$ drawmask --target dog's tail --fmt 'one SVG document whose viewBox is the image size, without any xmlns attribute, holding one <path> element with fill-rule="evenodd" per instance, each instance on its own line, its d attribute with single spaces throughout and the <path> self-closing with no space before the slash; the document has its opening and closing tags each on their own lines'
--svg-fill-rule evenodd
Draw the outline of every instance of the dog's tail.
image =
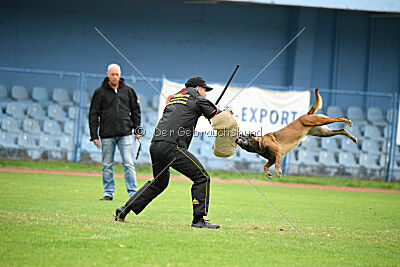
<svg viewBox="0 0 400 267">
<path fill-rule="evenodd" d="M 322 100 L 321 96 L 319 94 L 319 90 L 317 87 L 315 90 L 315 101 L 313 105 L 307 114 L 309 115 L 314 114 L 317 110 L 321 108 L 323 103 Z"/>
</svg>

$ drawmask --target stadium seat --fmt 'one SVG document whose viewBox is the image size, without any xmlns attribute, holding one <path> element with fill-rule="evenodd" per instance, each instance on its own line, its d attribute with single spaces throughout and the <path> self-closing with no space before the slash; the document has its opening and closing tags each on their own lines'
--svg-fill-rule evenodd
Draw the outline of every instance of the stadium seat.
<svg viewBox="0 0 400 267">
<path fill-rule="evenodd" d="M 373 154 L 379 154 L 380 152 L 379 146 L 377 142 L 378 141 L 373 140 L 369 140 L 367 139 L 362 142 L 362 146 L 361 147 L 363 152 L 367 152 Z"/>
<path fill-rule="evenodd" d="M 393 113 L 393 109 L 388 109 L 386 113 L 386 121 L 390 124 L 392 123 L 393 117 L 394 116 Z"/>
<path fill-rule="evenodd" d="M 4 131 L 14 133 L 19 133 L 21 132 L 20 121 L 16 119 L 9 117 L 3 117 L 1 121 L 1 129 Z"/>
<path fill-rule="evenodd" d="M 160 96 L 158 95 L 154 95 L 152 98 L 152 104 L 153 110 L 158 111 L 159 102 Z"/>
<path fill-rule="evenodd" d="M 354 123 L 352 127 L 345 127 L 346 130 L 358 139 L 362 138 L 363 136 L 361 129 L 362 127 L 359 125 L 354 125 Z"/>
<path fill-rule="evenodd" d="M 7 103 L 12 101 L 13 100 L 9 97 L 7 87 L 2 84 L 0 84 L 0 108 L 3 107 L 5 107 Z"/>
<path fill-rule="evenodd" d="M 379 165 L 378 166 L 378 161 L 379 155 L 373 155 L 369 153 L 363 153 L 360 157 L 360 166 L 362 166 L 370 170 L 379 170 L 383 167 Z"/>
<path fill-rule="evenodd" d="M 321 149 L 335 152 L 336 151 L 340 150 L 338 144 L 338 142 L 336 138 L 321 138 Z"/>
<path fill-rule="evenodd" d="M 78 108 L 74 106 L 70 106 L 68 109 L 67 115 L 68 113 L 68 118 L 74 120 L 78 115 Z"/>
<path fill-rule="evenodd" d="M 351 153 L 350 153 L 343 152 L 338 154 L 339 156 L 339 164 L 342 166 L 347 167 L 356 168 L 358 167 L 358 163 L 357 165 L 354 155 Z"/>
<path fill-rule="evenodd" d="M 53 102 L 49 99 L 49 95 L 47 89 L 43 87 L 34 87 L 32 90 L 32 98 L 33 100 L 42 104 L 46 104 L 47 105 L 52 103 Z"/>
<path fill-rule="evenodd" d="M 62 105 L 72 105 L 72 103 L 67 90 L 66 90 L 62 88 L 56 88 L 53 90 L 52 97 L 53 101 L 57 102 Z"/>
<path fill-rule="evenodd" d="M 28 90 L 23 86 L 18 85 L 14 85 L 12 88 L 11 93 L 11 97 L 16 100 L 19 101 L 29 101 L 30 98 L 29 97 Z"/>
<path fill-rule="evenodd" d="M 63 136 L 59 138 L 59 148 L 62 150 L 68 151 L 72 151 L 74 150 L 74 146 L 72 137 L 70 136 Z"/>
<path fill-rule="evenodd" d="M 19 135 L 18 136 L 17 144 L 20 148 L 31 149 L 38 149 L 39 147 L 37 138 L 29 134 L 21 134 Z"/>
<path fill-rule="evenodd" d="M 24 107 L 17 102 L 8 102 L 6 108 L 6 114 L 15 118 L 23 119 L 25 116 L 25 112 Z"/>
<path fill-rule="evenodd" d="M 43 130 L 46 133 L 53 135 L 58 135 L 62 134 L 62 132 L 59 123 L 57 121 L 49 119 L 44 121 Z"/>
<path fill-rule="evenodd" d="M 64 123 L 64 133 L 67 135 L 72 136 L 74 135 L 74 131 L 75 127 L 74 122 L 70 120 L 69 120 Z"/>
<path fill-rule="evenodd" d="M 62 106 L 61 106 L 57 104 L 52 104 L 48 106 L 48 117 L 59 121 L 65 121 L 67 118 L 66 112 L 63 110 Z"/>
<path fill-rule="evenodd" d="M 82 91 L 82 106 L 87 107 L 91 106 L 90 105 L 90 99 L 87 91 Z M 79 89 L 75 89 L 73 93 L 73 102 L 77 104 L 81 103 L 80 102 L 80 95 L 81 91 Z"/>
<path fill-rule="evenodd" d="M 319 139 L 319 138 L 311 136 L 308 136 L 304 138 L 301 143 L 300 146 L 303 150 L 312 150 L 316 151 L 320 150 Z"/>
<path fill-rule="evenodd" d="M 356 153 L 360 152 L 359 146 L 356 144 L 351 140 L 346 138 L 347 139 L 338 139 L 341 140 L 341 149 L 344 151 L 352 152 Z"/>
<path fill-rule="evenodd" d="M 17 141 L 17 135 L 13 133 L 3 132 L 1 132 L 0 135 L 0 147 L 2 147 L 8 149 L 16 149 L 18 148 Z"/>
<path fill-rule="evenodd" d="M 335 153 L 334 153 L 327 151 L 320 151 L 319 156 L 319 163 L 325 166 L 333 167 L 337 167 L 339 166 L 337 161 L 335 157 Z"/>
<path fill-rule="evenodd" d="M 363 125 L 361 124 L 366 124 L 366 120 L 364 112 L 360 107 L 354 106 L 350 106 L 347 110 L 347 118 L 353 121 L 354 124 L 358 124 Z"/>
<path fill-rule="evenodd" d="M 301 149 L 303 150 L 299 150 L 298 158 L 298 162 L 308 166 L 314 166 L 319 165 L 318 160 L 319 153 L 318 152 L 305 150 Z"/>
<path fill-rule="evenodd" d="M 377 139 L 379 140 L 383 139 L 379 130 L 378 127 L 371 125 L 366 125 L 364 129 L 364 138 L 373 139 Z"/>
<path fill-rule="evenodd" d="M 28 106 L 27 111 L 27 115 L 37 120 L 42 120 L 46 118 L 46 114 L 42 106 L 43 105 L 41 105 L 37 103 L 30 103 Z"/>
<path fill-rule="evenodd" d="M 25 119 L 23 122 L 22 128 L 24 132 L 35 134 L 39 135 L 41 132 L 40 127 L 38 121 L 31 119 Z"/>
<path fill-rule="evenodd" d="M 58 145 L 58 140 L 54 136 L 42 134 L 39 138 L 39 147 L 44 150 L 57 150 L 59 146 Z"/>
<path fill-rule="evenodd" d="M 341 107 L 337 106 L 329 106 L 327 109 L 327 116 L 330 117 L 336 118 L 337 117 L 342 116 L 343 118 L 344 113 Z"/>
<path fill-rule="evenodd" d="M 380 126 L 386 126 L 387 123 L 386 122 L 383 116 L 383 114 L 382 110 L 376 107 L 372 107 L 368 109 L 367 116 L 367 120 L 371 122 L 372 124 Z"/>
</svg>

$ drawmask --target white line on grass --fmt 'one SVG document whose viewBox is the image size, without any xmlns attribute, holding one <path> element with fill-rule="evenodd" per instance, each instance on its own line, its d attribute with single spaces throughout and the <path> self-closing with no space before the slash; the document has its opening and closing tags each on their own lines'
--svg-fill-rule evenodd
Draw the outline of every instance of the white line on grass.
<svg viewBox="0 0 400 267">
<path fill-rule="evenodd" d="M 288 222 L 303 239 L 305 239 L 305 238 L 301 233 L 286 217 L 270 202 L 260 191 L 256 189 L 253 184 L 240 173 L 227 159 L 225 159 L 229 164 L 242 178 L 246 180 L 248 184 L 252 186 L 252 187 L 268 204 L 284 219 Z"/>
</svg>

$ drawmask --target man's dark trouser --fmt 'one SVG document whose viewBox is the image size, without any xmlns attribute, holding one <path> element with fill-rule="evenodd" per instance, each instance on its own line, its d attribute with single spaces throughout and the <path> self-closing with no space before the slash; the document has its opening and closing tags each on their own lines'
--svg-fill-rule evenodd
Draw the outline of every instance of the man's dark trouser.
<svg viewBox="0 0 400 267">
<path fill-rule="evenodd" d="M 191 188 L 193 209 L 193 215 L 206 216 L 208 212 L 210 189 L 210 177 L 198 159 L 184 148 L 179 147 L 175 144 L 163 141 L 152 142 L 150 147 L 150 151 L 152 162 L 154 180 L 149 181 L 138 190 L 126 203 L 127 210 L 132 210 L 135 214 L 139 214 L 152 200 L 165 190 L 168 185 L 170 177 L 169 165 L 173 168 L 191 179 L 194 183 Z"/>
</svg>

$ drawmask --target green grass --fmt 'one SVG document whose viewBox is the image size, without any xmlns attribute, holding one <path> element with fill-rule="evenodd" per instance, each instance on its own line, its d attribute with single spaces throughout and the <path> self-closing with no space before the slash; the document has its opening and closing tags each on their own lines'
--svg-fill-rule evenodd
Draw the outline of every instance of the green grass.
<svg viewBox="0 0 400 267">
<path fill-rule="evenodd" d="M 101 177 L 88 176 L 16 173 L 0 172 L 0 261 L 2 266 L 61 266 L 65 265 L 96 266 L 116 265 L 129 266 L 260 266 L 282 265 L 319 266 L 355 265 L 362 266 L 370 265 L 389 266 L 400 266 L 400 194 L 386 193 L 339 191 L 335 190 L 270 186 L 255 186 L 305 235 L 304 240 L 247 184 L 237 184 L 212 183 L 209 219 L 213 222 L 221 224 L 221 229 L 215 230 L 190 228 L 191 214 L 190 181 L 171 181 L 169 187 L 138 216 L 128 215 L 126 223 L 112 223 L 97 239 L 93 238 L 111 221 L 114 209 L 126 201 L 127 197 L 123 179 L 116 178 L 117 189 L 114 201 L 98 201 L 102 194 Z M 138 179 L 142 185 L 146 180 Z"/>
<path fill-rule="evenodd" d="M 273 182 L 290 183 L 296 183 L 322 185 L 344 186 L 353 187 L 379 188 L 388 189 L 400 189 L 400 182 L 392 182 L 388 183 L 384 181 L 332 177 L 314 177 L 302 176 L 284 175 L 280 180 L 274 175 Z M 101 164 L 89 164 L 54 161 L 38 161 L 16 160 L 12 160 L 0 159 L 0 167 L 19 168 L 44 169 L 49 170 L 81 171 L 90 172 L 101 172 Z M 241 176 L 235 172 L 223 171 L 215 171 L 209 170 L 208 172 L 212 178 L 240 180 L 244 180 Z M 264 173 L 248 173 L 244 172 L 243 174 L 246 178 L 250 177 L 255 180 L 266 180 Z M 152 170 L 150 166 L 137 166 L 136 168 L 138 173 L 150 175 L 152 174 Z M 123 173 L 123 169 L 121 165 L 115 164 L 115 173 Z M 178 172 L 171 170 L 171 174 L 174 176 L 183 176 Z M 262 163 L 260 163 L 260 171 L 262 168 Z"/>
</svg>

